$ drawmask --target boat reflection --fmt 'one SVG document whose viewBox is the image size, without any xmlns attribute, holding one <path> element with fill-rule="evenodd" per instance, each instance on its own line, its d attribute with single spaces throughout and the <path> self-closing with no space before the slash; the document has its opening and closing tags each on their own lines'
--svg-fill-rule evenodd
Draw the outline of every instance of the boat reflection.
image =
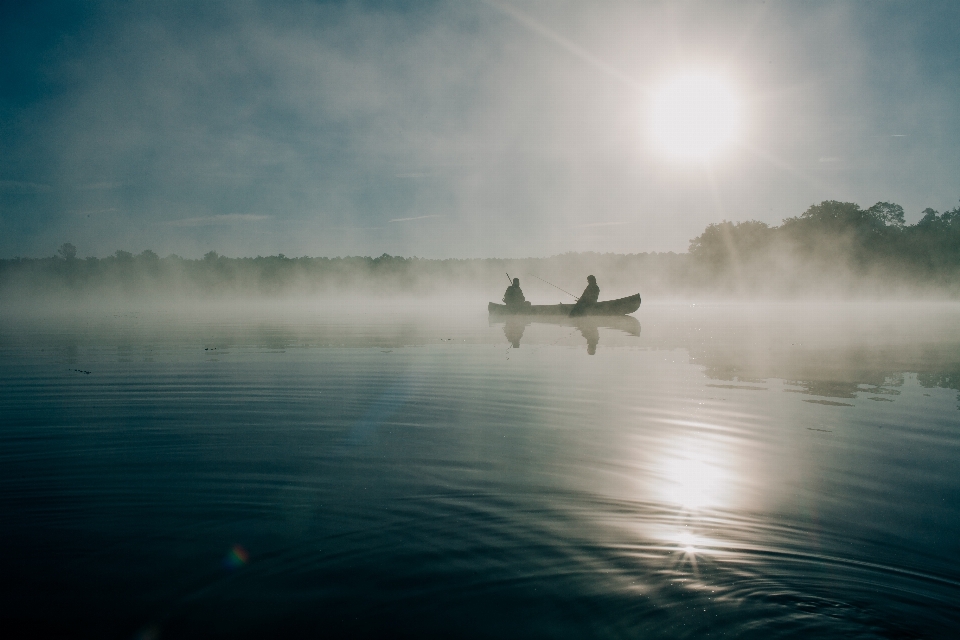
<svg viewBox="0 0 960 640">
<path fill-rule="evenodd" d="M 592 323 L 585 323 L 583 324 L 578 324 L 577 326 L 582 336 L 587 340 L 587 351 L 589 355 L 595 355 L 597 346 L 599 341 L 599 330 L 597 325 Z"/>
<path fill-rule="evenodd" d="M 522 317 L 509 317 L 504 323 L 504 334 L 508 341 L 512 344 L 513 348 L 520 348 L 520 341 L 523 336 L 524 331 L 526 327 L 530 322 Z"/>
<path fill-rule="evenodd" d="M 491 317 L 490 326 L 502 324 L 505 337 L 513 348 L 519 348 L 526 327 L 533 323 L 572 327 L 576 329 L 586 341 L 588 355 L 595 355 L 600 337 L 599 328 L 615 329 L 632 336 L 640 336 L 641 326 L 638 320 L 631 316 L 585 317 L 572 318 L 566 317 L 534 316 L 509 316 L 504 318 L 500 317 Z"/>
</svg>

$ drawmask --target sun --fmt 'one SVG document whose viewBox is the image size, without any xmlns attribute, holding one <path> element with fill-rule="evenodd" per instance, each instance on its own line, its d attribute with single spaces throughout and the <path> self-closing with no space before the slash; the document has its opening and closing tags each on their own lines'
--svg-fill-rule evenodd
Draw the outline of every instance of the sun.
<svg viewBox="0 0 960 640">
<path fill-rule="evenodd" d="M 731 86 L 719 75 L 701 72 L 691 72 L 674 76 L 654 92 L 650 113 L 650 133 L 657 148 L 668 156 L 678 159 L 695 160 L 706 160 L 716 156 L 736 139 L 741 125 L 741 106 Z"/>
</svg>

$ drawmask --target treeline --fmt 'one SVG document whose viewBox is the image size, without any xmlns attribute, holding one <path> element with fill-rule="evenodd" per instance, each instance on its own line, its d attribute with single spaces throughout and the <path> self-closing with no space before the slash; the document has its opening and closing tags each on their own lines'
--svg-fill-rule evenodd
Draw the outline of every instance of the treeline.
<svg viewBox="0 0 960 640">
<path fill-rule="evenodd" d="M 960 207 L 941 213 L 928 208 L 916 225 L 907 225 L 900 205 L 882 202 L 864 210 L 854 203 L 825 201 L 775 227 L 757 221 L 712 223 L 691 243 L 687 254 L 663 253 L 617 254 L 571 253 L 545 258 L 511 259 L 423 259 L 382 255 L 378 257 L 284 257 L 229 258 L 212 251 L 199 260 L 170 255 L 162 258 L 149 249 L 137 255 L 121 250 L 106 258 L 77 258 L 77 247 L 65 242 L 54 257 L 0 260 L 0 297 L 111 294 L 127 296 L 167 294 L 218 297 L 253 295 L 276 296 L 332 292 L 366 294 L 424 294 L 458 291 L 483 294 L 497 300 L 507 276 L 520 277 L 528 299 L 548 304 L 570 298 L 538 277 L 577 295 L 584 288 L 586 274 L 596 274 L 605 299 L 635 293 L 658 296 L 715 295 L 898 295 L 909 293 L 957 296 L 960 292 Z"/>
<path fill-rule="evenodd" d="M 774 288 L 789 293 L 821 288 L 845 291 L 857 288 L 879 292 L 906 288 L 955 293 L 960 291 L 960 207 L 941 213 L 927 208 L 915 225 L 905 225 L 904 210 L 898 205 L 882 201 L 864 210 L 855 203 L 826 201 L 811 207 L 800 216 L 788 218 L 777 228 L 758 221 L 724 222 L 709 225 L 701 235 L 691 241 L 689 256 L 702 283 L 717 287 L 770 293 Z"/>
<path fill-rule="evenodd" d="M 454 291 L 484 293 L 497 301 L 508 283 L 506 274 L 522 278 L 525 291 L 536 292 L 535 298 L 547 303 L 571 300 L 570 296 L 536 279 L 534 275 L 578 295 L 584 287 L 586 274 L 593 273 L 600 279 L 606 293 L 628 295 L 646 286 L 662 290 L 680 285 L 686 256 L 670 253 L 624 255 L 620 254 L 572 253 L 546 258 L 510 259 L 424 259 L 382 255 L 378 257 L 288 257 L 283 255 L 251 258 L 229 258 L 211 251 L 200 259 L 187 259 L 172 255 L 162 258 L 149 249 L 137 255 L 122 250 L 107 258 L 77 258 L 74 246 L 68 243 L 60 247 L 59 255 L 49 258 L 0 260 L 0 295 L 38 296 L 101 293 L 128 296 L 164 294 L 209 297 L 224 297 L 250 295 L 271 296 L 335 293 L 419 295 L 444 294 Z"/>
</svg>

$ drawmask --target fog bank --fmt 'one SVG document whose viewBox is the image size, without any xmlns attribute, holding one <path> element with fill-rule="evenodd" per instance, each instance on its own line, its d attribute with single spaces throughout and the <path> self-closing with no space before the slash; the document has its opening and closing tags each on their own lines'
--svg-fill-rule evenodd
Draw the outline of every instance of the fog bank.
<svg viewBox="0 0 960 640">
<path fill-rule="evenodd" d="M 66 242 L 52 258 L 0 260 L 0 298 L 13 304 L 42 300 L 78 302 L 112 297 L 125 299 L 176 298 L 214 299 L 337 296 L 422 297 L 462 295 L 498 300 L 509 278 L 519 277 L 528 300 L 537 304 L 568 302 L 581 292 L 588 274 L 597 276 L 603 300 L 639 293 L 646 298 L 821 298 L 958 297 L 960 288 L 960 207 L 941 213 L 929 208 L 915 225 L 906 225 L 901 206 L 883 201 L 865 209 L 854 203 L 825 201 L 775 227 L 757 221 L 713 223 L 691 241 L 689 253 L 569 253 L 543 258 L 509 259 L 429 259 L 384 255 L 377 257 L 284 257 L 231 258 L 212 251 L 197 260 L 172 255 L 162 258 L 149 249 L 137 255 L 121 250 L 106 258 L 77 258 L 77 248 Z"/>
</svg>

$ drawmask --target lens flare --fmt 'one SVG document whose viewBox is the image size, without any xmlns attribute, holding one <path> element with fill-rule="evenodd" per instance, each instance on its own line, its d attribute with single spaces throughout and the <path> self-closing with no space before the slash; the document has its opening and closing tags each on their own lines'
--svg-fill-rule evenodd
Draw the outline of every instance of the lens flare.
<svg viewBox="0 0 960 640">
<path fill-rule="evenodd" d="M 249 555 L 246 549 L 242 546 L 238 544 L 235 544 L 225 557 L 223 563 L 225 568 L 229 570 L 236 570 L 246 565 L 249 560 Z"/>
</svg>

